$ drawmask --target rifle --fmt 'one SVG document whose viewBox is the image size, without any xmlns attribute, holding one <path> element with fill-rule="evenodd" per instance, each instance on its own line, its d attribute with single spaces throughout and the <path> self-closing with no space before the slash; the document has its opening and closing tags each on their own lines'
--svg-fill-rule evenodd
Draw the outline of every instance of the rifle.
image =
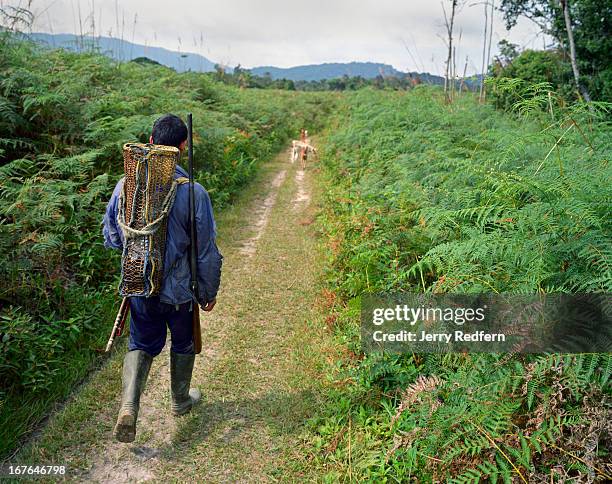
<svg viewBox="0 0 612 484">
<path fill-rule="evenodd" d="M 116 337 L 120 337 L 123 332 L 124 326 L 128 316 L 130 308 L 128 298 L 124 297 L 121 303 L 119 311 L 116 317 L 112 331 L 106 347 L 105 352 L 109 352 L 111 348 Z"/>
<path fill-rule="evenodd" d="M 189 182 L 189 200 L 190 222 L 190 258 L 191 280 L 191 288 L 194 300 L 192 315 L 192 320 L 194 347 L 195 354 L 200 354 L 202 346 L 199 307 L 198 300 L 199 292 L 197 276 L 197 235 L 195 215 L 194 173 L 193 166 L 193 143 L 192 120 L 192 115 L 190 112 L 187 117 L 188 137 L 188 160 Z"/>
</svg>

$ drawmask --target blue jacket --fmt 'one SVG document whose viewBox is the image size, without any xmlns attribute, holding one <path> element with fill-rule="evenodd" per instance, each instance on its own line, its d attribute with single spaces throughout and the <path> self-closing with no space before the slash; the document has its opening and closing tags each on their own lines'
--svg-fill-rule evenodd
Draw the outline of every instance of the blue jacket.
<svg viewBox="0 0 612 484">
<path fill-rule="evenodd" d="M 176 305 L 191 301 L 189 248 L 190 243 L 189 208 L 189 184 L 178 184 L 175 201 L 168 218 L 163 280 L 159 295 L 160 302 Z M 223 258 L 216 245 L 216 227 L 209 195 L 199 183 L 194 184 L 197 237 L 197 267 L 199 290 L 198 302 L 203 305 L 216 297 L 220 282 L 222 260 Z M 123 186 L 123 178 L 116 185 L 107 207 L 103 222 L 103 234 L 106 248 L 122 250 L 124 241 L 123 234 L 117 223 L 118 198 Z M 188 177 L 187 172 L 177 164 L 175 177 Z"/>
</svg>

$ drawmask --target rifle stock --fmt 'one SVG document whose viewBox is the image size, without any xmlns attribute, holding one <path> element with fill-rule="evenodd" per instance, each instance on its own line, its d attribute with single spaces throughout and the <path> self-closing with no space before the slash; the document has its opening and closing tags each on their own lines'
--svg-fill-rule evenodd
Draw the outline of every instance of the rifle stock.
<svg viewBox="0 0 612 484">
<path fill-rule="evenodd" d="M 195 354 L 200 354 L 202 347 L 201 333 L 200 318 L 199 306 L 196 302 L 193 312 L 192 318 L 193 332 L 194 348 Z"/>
<path fill-rule="evenodd" d="M 197 232 L 195 216 L 194 172 L 193 161 L 193 142 L 192 115 L 190 112 L 187 117 L 188 137 L 189 193 L 190 227 L 190 258 L 191 280 L 191 288 L 194 300 L 193 307 L 192 321 L 194 348 L 195 354 L 200 354 L 202 345 L 198 298 L 199 292 L 197 276 Z"/>
</svg>

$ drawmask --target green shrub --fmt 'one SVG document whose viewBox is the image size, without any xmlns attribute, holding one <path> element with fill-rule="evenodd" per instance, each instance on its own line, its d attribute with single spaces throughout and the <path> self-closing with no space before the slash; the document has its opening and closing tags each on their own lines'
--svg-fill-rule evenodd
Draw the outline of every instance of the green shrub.
<svg viewBox="0 0 612 484">
<path fill-rule="evenodd" d="M 525 50 L 505 66 L 498 64 L 492 65 L 493 75 L 493 80 L 500 79 L 519 79 L 527 86 L 543 83 L 548 83 L 568 100 L 576 100 L 575 89 L 573 85 L 573 76 L 569 62 L 563 57 L 562 53 L 554 50 L 537 51 L 531 50 Z M 516 91 L 508 90 L 504 91 L 494 89 L 491 98 L 495 106 L 509 111 L 515 103 L 520 101 L 520 97 Z"/>
<path fill-rule="evenodd" d="M 365 292 L 393 291 L 460 292 L 610 292 L 612 281 L 610 127 L 606 120 L 608 104 L 563 106 L 552 92 L 553 110 L 549 110 L 548 85 L 527 86 L 528 96 L 512 82 L 507 91 L 517 97 L 513 114 L 502 113 L 465 95 L 449 106 L 437 89 L 420 88 L 408 93 L 364 91 L 346 96 L 346 106 L 338 117 L 337 129 L 326 137 L 322 163 L 328 189 L 321 224 L 328 239 L 328 288 L 341 296 L 334 309 L 335 333 L 348 348 L 347 355 L 330 370 L 329 406 L 310 422 L 317 448 L 311 462 L 327 470 L 330 481 L 350 474 L 355 480 L 439 482 L 522 482 L 537 482 L 565 475 L 579 479 L 592 475 L 603 479 L 609 459 L 610 383 L 612 356 L 600 355 L 359 354 L 359 300 Z"/>
</svg>

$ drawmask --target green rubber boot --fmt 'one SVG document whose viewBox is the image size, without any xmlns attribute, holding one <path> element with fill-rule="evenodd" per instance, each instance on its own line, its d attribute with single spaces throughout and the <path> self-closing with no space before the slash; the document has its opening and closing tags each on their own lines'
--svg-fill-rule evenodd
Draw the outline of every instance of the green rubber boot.
<svg viewBox="0 0 612 484">
<path fill-rule="evenodd" d="M 172 403 L 171 408 L 174 415 L 182 415 L 190 411 L 193 406 L 201 399 L 201 394 L 199 390 L 190 387 L 191 378 L 195 360 L 195 354 L 179 354 L 171 351 L 171 391 Z"/>
<path fill-rule="evenodd" d="M 140 397 L 144 388 L 150 369 L 153 357 L 144 351 L 140 350 L 133 350 L 126 354 L 124 359 L 122 379 L 122 397 L 121 406 L 116 425 L 114 429 L 114 436 L 118 441 L 127 443 L 135 441 L 136 429 L 136 421 L 138 416 Z"/>
</svg>

